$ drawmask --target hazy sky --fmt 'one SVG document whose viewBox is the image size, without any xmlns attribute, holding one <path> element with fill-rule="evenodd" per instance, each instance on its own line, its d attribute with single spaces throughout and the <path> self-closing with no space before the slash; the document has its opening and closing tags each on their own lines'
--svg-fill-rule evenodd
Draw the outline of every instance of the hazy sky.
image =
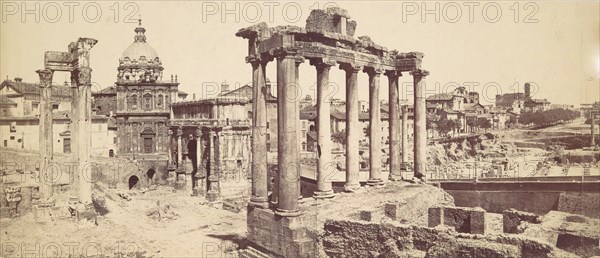
<svg viewBox="0 0 600 258">
<path fill-rule="evenodd" d="M 482 95 L 482 101 L 493 101 L 495 93 L 516 92 L 526 82 L 532 82 L 539 87 L 534 97 L 547 99 L 554 103 L 573 104 L 588 103 L 600 99 L 600 5 L 598 1 L 578 2 L 526 2 L 504 1 L 500 2 L 368 1 L 343 1 L 328 3 L 348 10 L 351 19 L 357 21 L 356 36 L 368 35 L 376 43 L 401 52 L 419 51 L 425 54 L 423 68 L 432 72 L 426 79 L 428 95 L 461 85 L 470 86 Z M 43 51 L 66 51 L 68 43 L 80 37 L 91 37 L 100 41 L 91 51 L 92 79 L 98 89 L 113 85 L 116 80 L 118 61 L 126 47 L 132 43 L 138 15 L 142 17 L 148 43 L 155 48 L 165 67 L 164 80 L 177 73 L 181 90 L 201 97 L 209 97 L 212 91 L 208 86 L 226 80 L 233 88 L 251 82 L 251 67 L 243 61 L 247 51 L 247 40 L 235 37 L 236 30 L 263 21 L 273 26 L 290 24 L 303 27 L 311 9 L 323 8 L 326 2 L 250 2 L 142 1 L 126 6 L 125 2 L 106 1 L 94 2 L 38 2 L 37 11 L 35 2 L 3 2 L 2 6 L 0 75 L 2 79 L 20 77 L 29 82 L 39 81 L 35 70 L 43 68 Z M 302 65 L 300 78 L 304 95 L 313 94 L 316 77 L 315 69 L 306 62 Z M 331 70 L 331 79 L 341 86 L 335 97 L 344 98 L 344 72 L 336 68 Z M 359 74 L 360 99 L 368 100 L 367 75 L 363 73 Z M 267 76 L 274 82 L 276 62 L 268 64 Z M 381 77 L 381 96 L 387 97 L 387 78 Z M 400 80 L 408 90 L 413 78 L 406 73 Z M 63 72 L 54 75 L 54 82 L 62 83 L 69 76 Z M 410 92 L 404 92 L 405 99 L 410 97 Z"/>
</svg>

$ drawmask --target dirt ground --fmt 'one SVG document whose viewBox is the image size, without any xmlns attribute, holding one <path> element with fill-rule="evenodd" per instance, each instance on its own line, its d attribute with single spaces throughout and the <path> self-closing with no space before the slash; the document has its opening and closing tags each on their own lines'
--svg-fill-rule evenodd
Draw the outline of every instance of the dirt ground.
<svg viewBox="0 0 600 258">
<path fill-rule="evenodd" d="M 34 252 L 45 257 L 67 257 L 71 254 L 80 255 L 93 255 L 98 254 L 110 257 L 120 254 L 142 257 L 225 257 L 224 254 L 236 250 L 239 244 L 244 245 L 243 240 L 246 230 L 246 220 L 244 211 L 238 214 L 208 206 L 202 197 L 185 196 L 182 192 L 175 193 L 168 187 L 160 187 L 155 190 L 142 193 L 138 191 L 124 191 L 132 199 L 128 201 L 118 196 L 114 189 L 98 188 L 104 192 L 108 213 L 97 217 L 97 226 L 90 222 L 77 222 L 70 220 L 60 220 L 44 223 L 34 223 L 33 212 L 15 219 L 1 219 L 0 224 L 0 238 L 3 253 L 9 258 L 7 251 L 14 247 L 17 251 L 16 256 L 21 257 Z M 156 208 L 158 199 L 162 206 L 169 205 L 171 213 L 162 215 L 161 220 L 147 216 L 147 212 Z M 99 193 L 95 188 L 95 194 Z"/>
</svg>

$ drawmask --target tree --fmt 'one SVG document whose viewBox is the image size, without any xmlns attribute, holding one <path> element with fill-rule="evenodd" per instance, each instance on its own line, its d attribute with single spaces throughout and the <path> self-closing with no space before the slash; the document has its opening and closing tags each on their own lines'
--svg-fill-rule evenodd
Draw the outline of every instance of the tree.
<svg viewBox="0 0 600 258">
<path fill-rule="evenodd" d="M 470 130 L 470 132 L 473 132 L 473 128 L 477 127 L 477 121 L 475 117 L 469 117 L 467 120 L 467 124 Z"/>
<path fill-rule="evenodd" d="M 486 133 L 488 128 L 491 128 L 492 125 L 489 119 L 481 117 L 477 119 L 477 126 L 481 128 L 485 128 Z"/>
<path fill-rule="evenodd" d="M 363 127 L 363 131 L 366 137 L 369 137 L 371 133 L 371 127 L 370 122 L 364 129 Z"/>
<path fill-rule="evenodd" d="M 459 133 L 459 135 L 462 128 L 462 124 L 460 120 L 455 120 L 453 121 L 454 123 L 454 127 L 455 131 Z"/>
<path fill-rule="evenodd" d="M 331 135 L 332 141 L 341 144 L 346 144 L 346 133 L 344 132 L 336 132 Z"/>
<path fill-rule="evenodd" d="M 429 138 L 429 130 L 433 130 L 434 124 L 434 122 L 432 120 L 428 119 L 426 119 L 426 128 L 427 138 Z"/>
<path fill-rule="evenodd" d="M 437 120 L 435 123 L 436 130 L 438 131 L 440 135 L 447 135 L 453 128 L 454 127 L 453 122 L 452 120 L 449 120 L 445 118 L 444 118 Z"/>
<path fill-rule="evenodd" d="M 515 125 L 517 123 L 517 119 L 516 116 L 511 115 L 506 123 L 509 125 Z"/>
</svg>

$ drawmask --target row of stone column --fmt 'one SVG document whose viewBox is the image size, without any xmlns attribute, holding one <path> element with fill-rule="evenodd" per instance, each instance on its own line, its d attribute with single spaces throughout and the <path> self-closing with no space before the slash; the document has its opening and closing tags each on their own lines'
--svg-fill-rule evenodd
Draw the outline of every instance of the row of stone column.
<svg viewBox="0 0 600 258">
<path fill-rule="evenodd" d="M 276 213 L 285 216 L 294 216 L 299 215 L 298 203 L 300 171 L 297 124 L 298 118 L 298 104 L 296 100 L 298 89 L 298 67 L 305 59 L 288 50 L 277 52 L 278 132 L 278 173 L 270 202 L 276 207 Z M 383 185 L 381 166 L 381 121 L 379 92 L 380 86 L 379 77 L 385 70 L 375 67 L 365 67 L 346 63 L 342 63 L 339 68 L 346 72 L 346 191 L 355 191 L 360 187 L 359 176 L 359 137 L 361 132 L 359 124 L 358 89 L 357 76 L 359 71 L 364 71 L 369 75 L 370 123 L 372 128 L 370 138 L 370 172 L 368 184 L 374 186 Z M 266 137 L 267 130 L 266 125 L 267 117 L 265 73 L 266 66 L 269 61 L 255 56 L 248 59 L 253 69 L 253 99 L 252 158 L 252 190 L 251 205 L 264 208 L 269 207 Z M 318 164 L 317 173 L 317 187 L 314 198 L 328 198 L 333 196 L 331 181 L 327 180 L 336 169 L 331 156 L 330 103 L 326 98 L 325 91 L 329 85 L 329 70 L 338 62 L 324 59 L 314 59 L 309 63 L 317 68 L 317 132 L 318 136 L 317 157 Z M 402 74 L 398 71 L 386 71 L 390 84 L 390 133 L 392 141 L 390 147 L 391 171 L 400 171 L 400 153 L 398 123 L 400 118 L 399 113 L 398 78 Z M 421 78 L 427 75 L 426 71 L 413 71 L 415 86 L 415 116 L 420 118 L 415 124 L 415 146 L 424 150 L 426 142 L 420 139 L 426 135 L 424 124 L 425 114 L 423 90 L 420 89 Z M 424 161 L 424 155 L 415 155 L 415 163 L 421 167 Z M 402 163 L 406 163 L 406 136 L 404 136 Z M 406 111 L 403 116 L 403 131 L 406 135 Z M 422 169 L 415 169 L 415 176 L 424 174 Z M 416 132 L 422 128 L 423 132 Z"/>
</svg>

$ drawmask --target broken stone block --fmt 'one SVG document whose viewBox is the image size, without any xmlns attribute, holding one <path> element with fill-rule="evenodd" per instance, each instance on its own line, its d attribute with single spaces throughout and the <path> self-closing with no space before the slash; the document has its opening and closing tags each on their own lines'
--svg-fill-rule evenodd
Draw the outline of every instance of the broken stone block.
<svg viewBox="0 0 600 258">
<path fill-rule="evenodd" d="M 514 209 L 510 209 L 503 212 L 503 233 L 522 233 L 522 229 L 519 229 L 519 226 L 521 223 L 523 221 L 536 224 L 540 222 L 540 217 L 537 215 L 532 213 L 520 211 Z"/>
<path fill-rule="evenodd" d="M 384 210 L 385 216 L 395 221 L 398 220 L 399 215 L 400 211 L 400 204 L 396 203 L 387 203 L 386 205 L 385 203 Z"/>
<path fill-rule="evenodd" d="M 361 210 L 360 213 L 360 219 L 366 221 L 372 221 L 373 217 L 373 211 L 369 210 Z"/>
<path fill-rule="evenodd" d="M 486 222 L 485 224 L 486 212 L 484 209 L 478 207 L 470 211 L 470 233 L 473 234 L 485 234 Z"/>
<path fill-rule="evenodd" d="M 353 37 L 356 27 L 356 22 L 348 19 L 351 17 L 348 15 L 346 10 L 336 7 L 331 7 L 326 10 L 318 9 L 312 10 L 309 16 L 306 21 L 306 30 L 312 32 L 318 32 L 322 33 L 327 32 L 332 33 L 336 33 Z"/>
<path fill-rule="evenodd" d="M 439 225 L 444 225 L 444 207 L 430 207 L 428 211 L 428 226 L 431 227 L 435 227 Z"/>
<path fill-rule="evenodd" d="M 600 256 L 600 248 L 598 245 L 600 242 L 600 236 L 585 236 L 572 232 L 563 232 L 558 235 L 556 246 L 557 247 L 562 249 L 585 257 L 594 256 Z"/>
</svg>

